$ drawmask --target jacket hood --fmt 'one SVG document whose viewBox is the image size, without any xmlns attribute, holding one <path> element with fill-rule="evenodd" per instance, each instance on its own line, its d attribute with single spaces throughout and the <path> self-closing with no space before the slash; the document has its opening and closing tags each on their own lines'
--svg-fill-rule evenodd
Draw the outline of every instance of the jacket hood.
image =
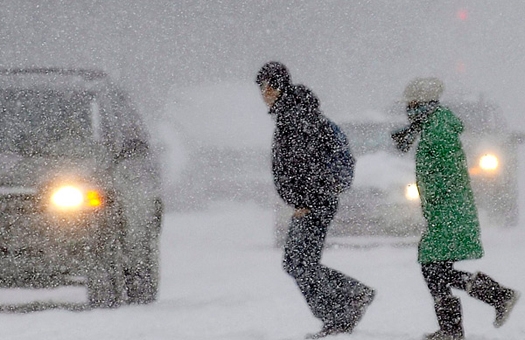
<svg viewBox="0 0 525 340">
<path fill-rule="evenodd" d="M 289 123 L 300 120 L 307 120 L 316 119 L 321 113 L 319 109 L 320 102 L 316 95 L 304 85 L 292 85 L 284 90 L 276 102 L 269 111 L 270 114 L 277 116 L 277 121 L 286 121 Z"/>
<path fill-rule="evenodd" d="M 411 81 L 406 87 L 403 93 L 403 99 L 407 102 L 413 102 L 411 101 L 421 102 L 438 101 L 440 98 L 444 90 L 444 84 L 440 79 L 433 77 L 428 78 L 416 78 Z"/>
</svg>

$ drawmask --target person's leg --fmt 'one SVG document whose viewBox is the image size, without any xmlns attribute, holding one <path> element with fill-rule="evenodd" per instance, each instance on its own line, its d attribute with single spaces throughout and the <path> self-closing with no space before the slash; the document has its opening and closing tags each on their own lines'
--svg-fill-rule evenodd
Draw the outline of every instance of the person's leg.
<svg viewBox="0 0 525 340">
<path fill-rule="evenodd" d="M 315 260 L 310 262 L 312 271 L 308 273 L 305 287 L 310 289 L 313 294 L 309 297 L 305 295 L 309 304 L 312 311 L 316 310 L 320 315 L 324 325 L 323 330 L 319 333 L 324 333 L 330 334 L 344 332 L 351 332 L 360 320 L 369 304 L 371 303 L 375 295 L 375 291 L 357 280 L 319 263 L 321 255 L 320 250 Z M 314 211 L 309 215 L 312 227 L 323 231 L 322 241 L 322 245 L 316 249 L 321 250 L 325 239 L 327 230 L 337 210 L 337 199 L 326 202 L 325 206 Z M 311 289 L 314 285 L 316 289 Z"/>
<path fill-rule="evenodd" d="M 453 262 L 436 262 L 422 265 L 422 270 L 423 276 L 433 298 L 435 311 L 440 329 L 436 332 L 426 336 L 426 340 L 438 340 L 442 339 L 453 340 L 459 340 L 464 339 L 464 334 L 462 322 L 462 315 L 460 299 L 452 295 L 451 288 L 453 281 L 460 279 L 459 272 L 455 273 L 453 269 Z M 461 280 L 454 283 L 459 285 Z"/>
<path fill-rule="evenodd" d="M 507 320 L 520 295 L 517 291 L 502 286 L 497 282 L 486 274 L 478 272 L 471 276 L 468 283 L 465 288 L 466 292 L 471 296 L 488 304 L 495 308 L 496 316 L 494 323 L 493 323 L 496 328 L 501 327 Z"/>
<path fill-rule="evenodd" d="M 486 274 L 479 272 L 472 274 L 467 272 L 456 270 L 452 268 L 451 262 L 448 269 L 448 281 L 452 287 L 458 289 L 466 291 L 469 295 L 494 307 L 495 308 L 496 316 L 494 323 L 494 327 L 500 327 L 505 323 L 509 316 L 519 297 L 519 292 L 502 286 L 497 282 Z"/>
<path fill-rule="evenodd" d="M 295 279 L 298 286 L 314 316 L 325 322 L 327 318 L 326 305 L 326 298 L 321 294 L 322 290 L 322 282 L 318 279 L 318 275 L 323 246 L 326 235 L 326 230 L 320 226 L 316 225 L 312 211 L 304 216 L 299 218 L 292 218 L 288 232 L 284 250 L 283 267 L 286 272 Z"/>
<path fill-rule="evenodd" d="M 350 333 L 360 320 L 369 304 L 371 303 L 375 296 L 375 291 L 357 280 L 336 270 L 320 264 L 318 281 L 322 282 L 321 288 L 327 304 L 326 309 L 330 311 L 329 319 L 327 323 L 327 326 L 337 330 Z M 320 210 L 318 214 L 315 214 L 316 224 L 321 226 L 325 231 L 329 226 L 337 210 L 337 201 L 326 205 L 325 209 Z"/>
</svg>

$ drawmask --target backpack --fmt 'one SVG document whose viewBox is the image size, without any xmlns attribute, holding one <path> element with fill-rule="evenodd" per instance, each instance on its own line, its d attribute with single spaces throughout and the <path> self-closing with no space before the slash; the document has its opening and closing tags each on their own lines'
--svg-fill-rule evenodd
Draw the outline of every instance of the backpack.
<svg viewBox="0 0 525 340">
<path fill-rule="evenodd" d="M 334 185 L 334 191 L 339 194 L 349 189 L 352 183 L 355 165 L 355 159 L 352 155 L 347 137 L 337 124 L 329 120 L 328 119 L 328 124 L 334 135 L 334 147 L 333 151 L 328 158 L 328 168 L 332 178 L 331 179 Z"/>
</svg>

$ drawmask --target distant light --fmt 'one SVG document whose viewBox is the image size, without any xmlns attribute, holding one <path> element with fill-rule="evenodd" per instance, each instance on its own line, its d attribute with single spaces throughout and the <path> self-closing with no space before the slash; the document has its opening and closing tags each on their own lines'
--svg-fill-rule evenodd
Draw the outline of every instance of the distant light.
<svg viewBox="0 0 525 340">
<path fill-rule="evenodd" d="M 410 183 L 412 184 L 407 185 L 405 189 L 405 197 L 409 200 L 411 201 L 419 199 L 419 192 L 416 184 L 414 183 Z"/>
<path fill-rule="evenodd" d="M 459 61 L 458 63 L 457 61 L 456 67 L 456 71 L 459 73 L 466 73 L 466 66 L 464 62 L 463 61 Z"/>
<path fill-rule="evenodd" d="M 468 16 L 468 11 L 465 9 L 461 9 L 457 11 L 457 18 L 462 21 L 466 21 L 467 20 L 469 15 Z"/>
<path fill-rule="evenodd" d="M 493 171 L 497 169 L 499 165 L 498 157 L 492 154 L 486 154 L 481 157 L 479 161 L 479 165 L 482 170 L 489 171 Z"/>
</svg>

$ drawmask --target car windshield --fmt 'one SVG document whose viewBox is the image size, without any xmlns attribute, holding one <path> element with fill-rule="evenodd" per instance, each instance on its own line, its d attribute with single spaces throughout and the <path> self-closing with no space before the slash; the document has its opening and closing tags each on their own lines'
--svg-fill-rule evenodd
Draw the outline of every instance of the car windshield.
<svg viewBox="0 0 525 340">
<path fill-rule="evenodd" d="M 93 132 L 92 111 L 93 96 L 85 92 L 44 90 L 1 90 L 0 95 L 0 152 L 11 152 L 26 155 L 54 155 L 61 154 L 65 148 L 74 148 L 83 144 L 92 139 Z"/>
</svg>

